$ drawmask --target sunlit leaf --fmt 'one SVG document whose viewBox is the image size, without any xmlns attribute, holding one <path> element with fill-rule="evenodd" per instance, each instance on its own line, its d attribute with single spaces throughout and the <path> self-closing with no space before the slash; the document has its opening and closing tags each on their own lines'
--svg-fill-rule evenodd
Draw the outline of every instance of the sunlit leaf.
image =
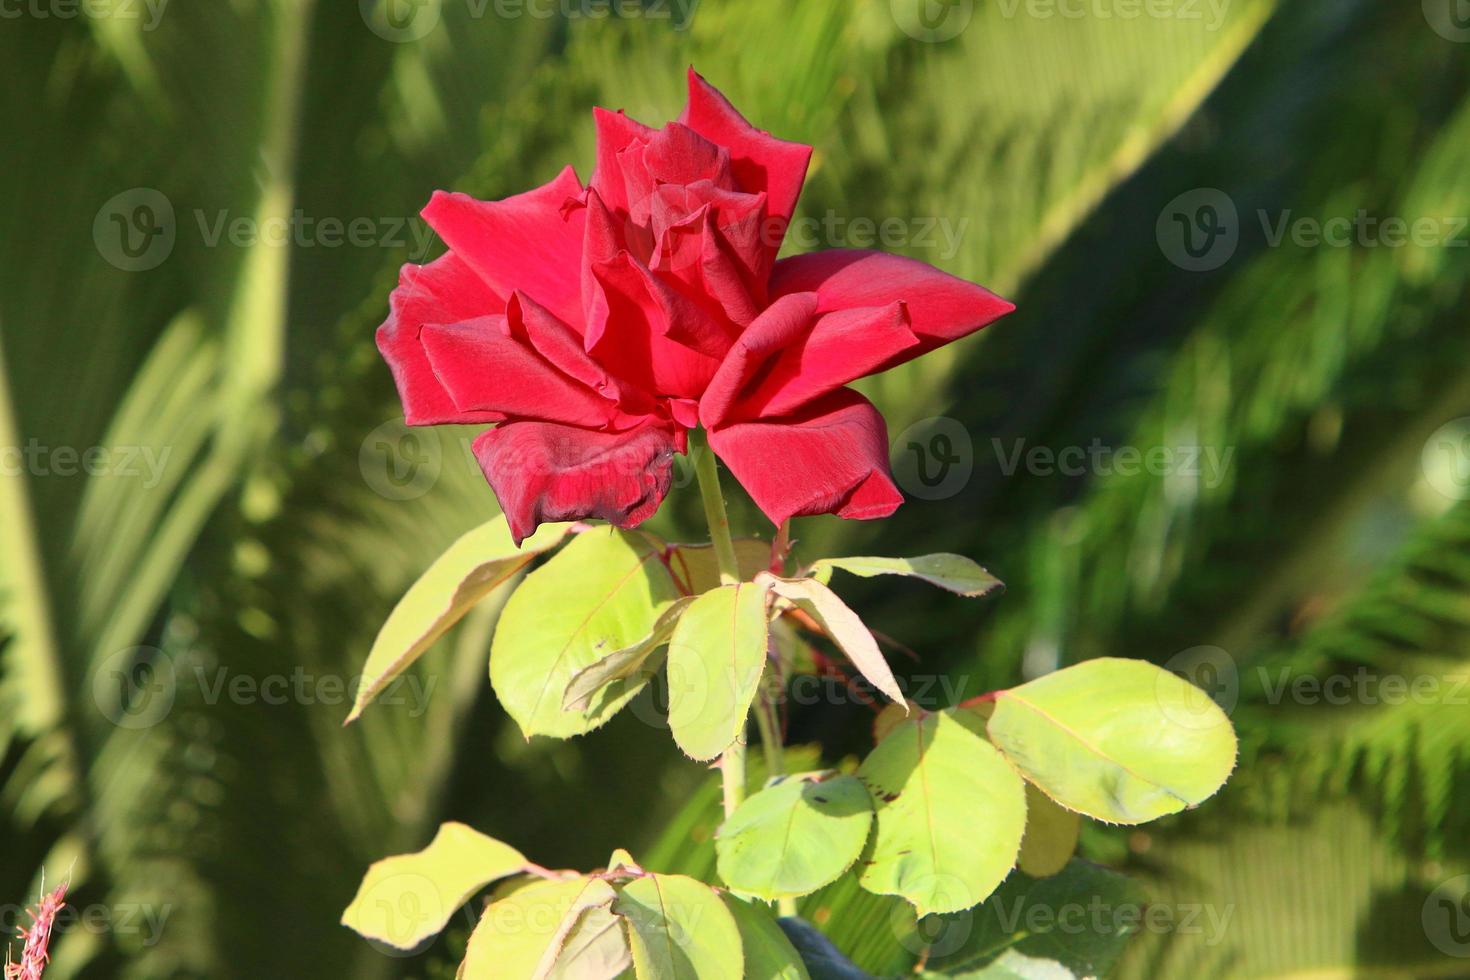
<svg viewBox="0 0 1470 980">
<path fill-rule="evenodd" d="M 631 966 L 631 951 L 621 917 L 610 911 L 617 893 L 606 881 L 591 881 L 573 903 L 552 941 L 543 955 L 532 980 L 609 980 L 620 975 Z"/>
<path fill-rule="evenodd" d="M 781 579 L 764 575 L 761 580 L 767 583 L 773 593 L 793 603 L 815 619 L 823 630 L 871 683 L 897 704 L 906 705 L 902 690 L 871 633 L 859 617 L 822 583 L 813 579 Z"/>
<path fill-rule="evenodd" d="M 1143 661 L 1102 658 L 1060 670 L 997 695 L 987 730 L 993 742 L 1021 772 L 1061 806 L 1112 823 L 1137 824 L 1196 805 L 1221 788 L 1234 766 L 1237 746 L 1233 728 L 1224 713 L 1200 690 L 1174 674 Z"/>
<path fill-rule="evenodd" d="M 665 606 L 677 598 L 677 590 L 653 543 L 640 534 L 600 529 L 579 534 L 569 545 L 529 575 L 508 600 L 496 628 L 490 660 L 490 678 L 499 700 L 527 737 L 541 735 L 563 738 L 584 733 L 600 726 L 639 691 L 647 679 L 641 675 L 611 685 L 583 711 L 562 711 L 565 692 L 576 673 L 612 653 L 635 645 L 650 634 Z"/>
<path fill-rule="evenodd" d="M 872 802 L 862 782 L 851 776 L 838 776 L 819 782 L 791 776 L 748 797 L 721 826 L 717 835 L 718 869 L 723 882 L 739 893 L 769 901 L 806 895 L 835 880 L 859 857 L 866 842 L 872 820 Z"/>
<path fill-rule="evenodd" d="M 995 748 L 944 711 L 902 721 L 864 761 L 857 773 L 870 790 L 877 814 L 875 844 L 859 879 L 865 888 L 876 893 L 898 895 L 913 903 L 919 915 L 965 910 L 990 895 L 1016 864 L 1026 820 L 1024 783 Z"/>
<path fill-rule="evenodd" d="M 639 980 L 739 980 L 743 975 L 743 945 L 736 921 L 720 897 L 708 885 L 684 876 L 651 874 L 628 883 L 621 891 L 613 909 L 628 921 L 634 964 Z"/>
<path fill-rule="evenodd" d="M 552 880 L 532 880 L 503 894 L 487 906 L 471 936 L 461 970 L 463 980 L 530 980 L 551 975 L 552 966 L 587 909 L 610 906 L 616 895 L 606 881 L 585 877 Z"/>
<path fill-rule="evenodd" d="M 570 711 L 586 711 L 598 693 L 613 683 L 631 679 L 638 675 L 652 675 L 663 661 L 656 654 L 669 640 L 679 619 L 689 604 L 693 602 L 693 597 L 682 597 L 665 608 L 649 634 L 633 645 L 613 653 L 576 672 L 570 682 L 563 697 L 563 709 Z"/>
<path fill-rule="evenodd" d="M 426 651 L 440 637 L 481 600 L 520 571 L 539 554 L 555 546 L 565 535 L 569 525 L 544 525 L 518 547 L 513 543 L 505 517 L 499 516 L 462 536 L 410 587 L 381 628 L 364 667 L 364 677 L 347 723 L 359 717 L 367 704 Z"/>
<path fill-rule="evenodd" d="M 955 554 L 939 553 L 910 558 L 868 557 L 827 558 L 816 561 L 811 567 L 813 576 L 824 582 L 830 580 L 832 569 L 839 569 L 864 578 L 886 575 L 896 575 L 916 578 L 964 596 L 978 597 L 1003 588 L 1003 584 L 981 566 L 969 559 Z"/>
<path fill-rule="evenodd" d="M 669 722 L 676 742 L 687 755 L 696 760 L 713 760 L 741 736 L 766 662 L 768 633 L 765 588 L 750 582 L 718 587 L 694 599 L 679 620 L 669 644 L 668 667 L 669 697 Z"/>
<path fill-rule="evenodd" d="M 341 923 L 362 935 L 401 949 L 412 949 L 442 930 L 456 910 L 487 883 L 524 871 L 527 861 L 520 852 L 461 823 L 444 823 L 430 844 L 419 852 L 391 857 L 374 863 L 365 876 L 354 899 L 342 915 Z"/>
</svg>

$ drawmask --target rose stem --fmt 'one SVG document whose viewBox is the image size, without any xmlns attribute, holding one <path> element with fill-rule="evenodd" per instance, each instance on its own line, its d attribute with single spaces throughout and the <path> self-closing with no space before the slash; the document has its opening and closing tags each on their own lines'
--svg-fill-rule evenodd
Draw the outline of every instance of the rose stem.
<svg viewBox="0 0 1470 980">
<path fill-rule="evenodd" d="M 721 583 L 727 585 L 740 583 L 740 576 L 718 473 L 718 463 L 701 429 L 691 433 L 691 450 L 711 541 L 718 561 Z M 745 764 L 746 746 L 743 724 L 740 735 L 721 757 L 719 764 L 721 770 L 724 812 L 727 819 L 745 798 Z"/>
<path fill-rule="evenodd" d="M 741 578 L 720 483 L 717 461 L 701 429 L 691 435 L 691 450 L 694 454 L 697 478 L 712 543 L 717 558 L 722 584 L 737 584 Z"/>
<path fill-rule="evenodd" d="M 711 540 L 718 562 L 722 584 L 738 584 L 741 579 L 719 477 L 717 461 L 701 429 L 691 434 L 691 449 Z M 742 730 L 741 736 L 725 751 L 720 760 L 724 814 L 728 818 L 744 799 L 746 744 Z M 764 693 L 764 677 L 756 713 L 769 776 L 784 773 L 784 761 L 778 723 L 774 717 L 774 705 Z M 782 916 L 796 916 L 795 900 L 783 899 L 778 905 Z M 784 544 L 786 527 L 783 523 L 778 539 Z"/>
</svg>

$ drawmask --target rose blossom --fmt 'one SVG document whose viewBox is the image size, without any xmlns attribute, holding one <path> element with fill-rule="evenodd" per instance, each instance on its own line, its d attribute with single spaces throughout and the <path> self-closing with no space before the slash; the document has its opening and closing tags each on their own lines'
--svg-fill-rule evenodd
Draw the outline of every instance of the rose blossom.
<svg viewBox="0 0 1470 980">
<path fill-rule="evenodd" d="M 422 214 L 450 249 L 430 265 L 404 266 L 377 343 L 394 374 L 408 424 L 497 423 L 474 441 L 474 451 L 518 540 L 544 521 L 596 517 L 630 528 L 653 514 L 669 488 L 673 453 L 686 451 L 688 430 L 703 424 L 712 447 L 771 521 L 823 513 L 862 519 L 888 516 L 902 500 L 890 476 L 884 422 L 870 401 L 845 386 L 978 330 L 1014 308 L 991 292 L 914 260 L 858 249 L 775 259 L 800 191 L 812 149 L 753 128 L 716 89 L 690 70 L 688 103 L 680 119 L 655 131 L 619 113 L 596 110 L 597 168 L 585 188 L 570 167 L 541 188 L 494 203 L 437 191 Z"/>
</svg>

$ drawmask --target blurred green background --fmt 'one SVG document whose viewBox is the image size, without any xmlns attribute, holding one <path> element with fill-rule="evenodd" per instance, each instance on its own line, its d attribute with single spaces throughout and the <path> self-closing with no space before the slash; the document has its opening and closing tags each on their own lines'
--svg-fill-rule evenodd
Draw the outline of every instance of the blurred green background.
<svg viewBox="0 0 1470 980">
<path fill-rule="evenodd" d="M 679 756 L 648 702 L 583 740 L 526 745 L 489 694 L 484 668 L 494 601 L 426 657 L 401 705 L 379 705 L 347 731 L 343 690 L 396 597 L 451 539 L 495 512 L 460 431 L 402 431 L 390 379 L 372 344 L 398 264 L 436 253 L 415 213 L 436 187 L 496 198 L 548 180 L 568 160 L 590 174 L 593 105 L 620 107 L 653 124 L 677 115 L 691 62 L 761 127 L 817 147 L 791 250 L 865 244 L 910 254 L 1011 296 L 1021 310 L 984 333 L 866 386 L 885 413 L 908 505 L 887 523 L 799 523 L 798 554 L 965 552 L 1008 582 L 1006 594 L 976 603 L 891 583 L 848 588 L 855 605 L 918 656 L 898 659 L 920 701 L 940 705 L 1095 655 L 1142 657 L 1186 672 L 1232 711 L 1243 753 L 1230 785 L 1202 809 L 1136 831 L 1089 827 L 1083 854 L 1131 874 L 1174 925 L 1143 931 L 1116 967 L 1118 977 L 1470 976 L 1470 344 L 1470 5 L 1462 0 L 653 0 L 643 6 L 582 0 L 10 0 L 0 4 L 0 174 L 0 618 L 0 895 L 8 928 L 41 885 L 69 874 L 83 918 L 60 931 L 50 977 L 450 977 L 471 918 L 418 958 L 387 957 L 336 924 L 369 861 L 423 845 L 441 819 L 462 819 L 552 866 L 597 866 L 619 844 L 657 869 L 709 869 L 714 777 Z M 916 962 L 901 909 L 840 883 L 802 906 L 867 971 L 896 977 Z M 837 762 L 867 745 L 870 710 L 834 689 L 792 712 L 792 734 Z M 682 488 L 654 522 L 661 534 L 699 537 L 695 492 Z M 985 910 L 930 928 L 945 943 L 983 933 Z M 738 498 L 737 531 L 771 533 Z"/>
</svg>

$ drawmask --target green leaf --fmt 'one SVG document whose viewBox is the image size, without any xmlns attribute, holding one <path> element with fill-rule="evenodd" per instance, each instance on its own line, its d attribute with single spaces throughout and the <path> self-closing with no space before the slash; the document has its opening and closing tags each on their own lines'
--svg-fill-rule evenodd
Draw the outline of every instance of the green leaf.
<svg viewBox="0 0 1470 980">
<path fill-rule="evenodd" d="M 556 880 L 534 879 L 507 892 L 488 905 L 471 935 L 460 973 L 462 980 L 531 980 L 552 975 L 554 965 L 588 909 L 611 906 L 617 895 L 606 881 L 581 876 Z"/>
<path fill-rule="evenodd" d="M 853 776 L 839 776 L 820 782 L 794 777 L 785 778 L 746 799 L 722 825 L 717 834 L 718 869 L 722 879 L 735 891 L 768 901 L 806 895 L 837 879 L 860 856 L 868 837 L 873 815 L 871 799 L 862 783 Z"/>
<path fill-rule="evenodd" d="M 574 675 L 612 653 L 636 644 L 651 633 L 665 607 L 677 598 L 677 591 L 655 545 L 644 535 L 601 529 L 581 533 L 559 553 L 528 576 L 506 603 L 493 639 L 489 673 L 496 695 L 527 737 L 538 735 L 566 738 L 598 728 L 639 691 L 646 681 L 642 674 L 612 685 L 584 711 L 562 711 L 564 694 Z"/>
<path fill-rule="evenodd" d="M 539 963 L 532 980 L 610 980 L 623 974 L 631 965 L 631 949 L 620 917 L 610 910 L 617 894 L 610 884 L 600 881 L 591 882 L 578 898 Z"/>
<path fill-rule="evenodd" d="M 567 533 L 569 524 L 544 525 L 518 547 L 513 542 L 503 514 L 468 532 L 447 549 L 411 587 L 395 607 L 377 635 L 363 670 L 363 679 L 347 723 L 354 721 L 371 701 L 476 604 L 530 563 L 537 555 L 557 545 Z"/>
<path fill-rule="evenodd" d="M 1026 813 L 1024 783 L 995 748 L 946 712 L 908 719 L 895 727 L 862 764 L 857 775 L 866 783 L 877 809 L 877 830 L 872 851 L 859 881 L 869 891 L 900 896 L 913 903 L 918 915 L 959 911 L 974 906 L 990 895 L 1015 865 L 1025 826 Z"/>
<path fill-rule="evenodd" d="M 823 582 L 829 581 L 832 569 L 840 569 L 861 577 L 868 578 L 883 575 L 898 575 L 916 578 L 964 596 L 977 597 L 1004 588 L 1003 583 L 975 562 L 957 554 L 939 553 L 910 558 L 870 557 L 856 557 L 821 559 L 813 563 L 811 570 L 813 576 Z"/>
<path fill-rule="evenodd" d="M 1038 878 L 1054 875 L 1065 867 L 1075 852 L 1079 834 L 1081 818 L 1078 814 L 1060 806 L 1029 782 L 1026 786 L 1027 822 L 1018 862 L 1019 869 L 1028 875 Z"/>
<path fill-rule="evenodd" d="M 688 595 L 700 595 L 721 585 L 717 558 L 711 544 L 692 545 L 676 544 L 669 549 L 668 561 L 671 572 Z M 765 542 L 749 538 L 737 538 L 733 542 L 742 581 L 752 581 L 757 574 L 767 569 L 771 556 L 771 546 Z"/>
<path fill-rule="evenodd" d="M 1142 661 L 1102 658 L 1060 670 L 998 695 L 987 729 L 991 740 L 1023 774 L 1063 807 L 1112 823 L 1137 824 L 1196 805 L 1220 789 L 1234 767 L 1237 745 L 1233 729 L 1224 713 L 1195 687 L 1174 674 Z"/>
<path fill-rule="evenodd" d="M 727 894 L 723 898 L 738 927 L 744 955 L 744 980 L 810 980 L 807 970 L 795 948 L 777 923 L 767 910 Z"/>
<path fill-rule="evenodd" d="M 573 677 L 564 694 L 562 708 L 567 711 L 586 711 L 599 692 L 615 682 L 626 681 L 638 675 L 649 676 L 656 672 L 663 661 L 653 655 L 668 642 L 679 619 L 692 601 L 693 597 L 681 597 L 665 609 L 649 634 L 634 645 L 615 652 L 578 671 Z"/>
<path fill-rule="evenodd" d="M 828 636 L 871 683 L 897 704 L 906 706 L 906 702 L 898 683 L 871 633 L 856 613 L 844 604 L 840 598 L 823 584 L 815 579 L 781 579 L 766 575 L 761 578 L 775 594 L 793 603 L 814 618 Z"/>
<path fill-rule="evenodd" d="M 528 862 L 520 852 L 465 825 L 451 822 L 442 825 L 430 845 L 418 852 L 386 858 L 371 865 L 355 897 L 342 916 L 341 923 L 368 938 L 375 939 L 400 949 L 413 949 L 442 930 L 455 911 L 489 882 L 525 871 Z"/>
<path fill-rule="evenodd" d="M 669 645 L 668 668 L 669 694 L 669 722 L 676 742 L 688 756 L 699 761 L 714 759 L 743 734 L 747 715 L 765 665 L 768 635 L 765 588 L 751 582 L 715 588 L 694 599 L 677 623 Z"/>
<path fill-rule="evenodd" d="M 724 902 L 708 885 L 684 876 L 651 874 L 628 883 L 621 891 L 614 909 L 627 920 L 635 968 L 640 980 L 741 980 L 743 973 L 743 946 L 738 925 Z"/>
</svg>

